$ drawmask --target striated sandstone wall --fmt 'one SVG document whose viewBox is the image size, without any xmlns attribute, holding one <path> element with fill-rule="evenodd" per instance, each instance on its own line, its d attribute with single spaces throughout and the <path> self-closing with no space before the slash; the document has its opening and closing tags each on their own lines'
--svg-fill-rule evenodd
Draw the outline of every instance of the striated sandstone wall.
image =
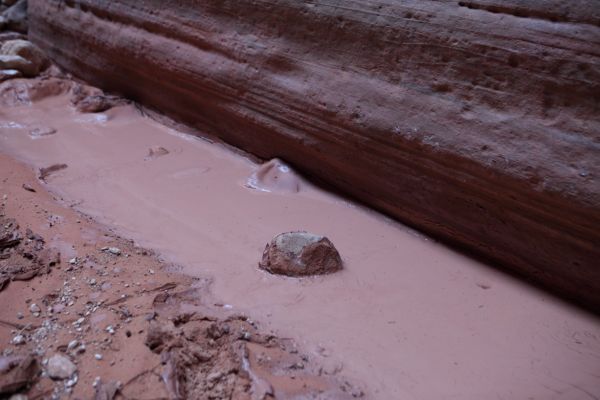
<svg viewBox="0 0 600 400">
<path fill-rule="evenodd" d="M 306 174 L 414 226 L 473 251 L 598 310 L 600 298 L 600 0 L 484 0 L 462 1 L 418 0 L 29 0 L 30 35 L 60 66 L 101 87 L 121 93 L 264 158 L 281 157 Z"/>
</svg>

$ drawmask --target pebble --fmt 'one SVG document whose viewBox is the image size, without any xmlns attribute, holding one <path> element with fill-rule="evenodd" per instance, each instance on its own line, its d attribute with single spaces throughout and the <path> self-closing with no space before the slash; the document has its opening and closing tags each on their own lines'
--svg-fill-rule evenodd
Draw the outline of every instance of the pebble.
<svg viewBox="0 0 600 400">
<path fill-rule="evenodd" d="M 76 375 L 75 374 L 72 378 L 67 381 L 66 381 L 65 385 L 68 387 L 71 387 L 75 385 L 78 381 L 78 376 Z"/>
<path fill-rule="evenodd" d="M 37 313 L 39 314 L 41 312 L 41 308 L 37 305 L 38 304 L 32 303 L 29 308 L 30 312 L 34 314 Z"/>
<path fill-rule="evenodd" d="M 121 254 L 121 250 L 119 248 L 115 247 L 109 247 L 108 250 L 110 253 L 115 255 L 119 255 Z"/>
<path fill-rule="evenodd" d="M 19 312 L 18 312 L 16 316 L 17 316 L 17 320 L 18 318 L 19 320 L 24 318 L 24 317 L 23 313 Z"/>
<path fill-rule="evenodd" d="M 103 358 L 103 356 L 102 355 L 97 353 L 97 354 L 94 355 L 95 359 L 98 360 L 102 360 Z"/>
<path fill-rule="evenodd" d="M 76 264 L 78 260 L 77 261 L 77 257 L 73 257 L 75 258 L 71 258 L 69 261 L 70 264 L 72 265 Z"/>
<path fill-rule="evenodd" d="M 47 366 L 47 373 L 50 378 L 55 379 L 66 379 L 72 377 L 76 373 L 77 369 L 74 363 L 70 361 L 67 357 L 57 354 L 56 354 L 49 358 Z"/>
<path fill-rule="evenodd" d="M 216 381 L 220 379 L 223 375 L 223 373 L 221 372 L 212 372 L 214 373 L 210 373 L 207 377 L 207 380 L 210 382 Z"/>
<path fill-rule="evenodd" d="M 80 343 L 76 340 L 71 340 L 73 341 L 70 341 L 67 347 L 68 350 L 72 350 L 76 348 L 79 344 Z"/>
<path fill-rule="evenodd" d="M 25 344 L 26 341 L 24 335 L 23 335 L 20 334 L 13 337 L 12 342 L 15 345 L 20 345 Z"/>
<path fill-rule="evenodd" d="M 28 396 L 27 396 L 23 394 L 14 394 L 8 399 L 11 400 L 28 400 Z"/>
</svg>

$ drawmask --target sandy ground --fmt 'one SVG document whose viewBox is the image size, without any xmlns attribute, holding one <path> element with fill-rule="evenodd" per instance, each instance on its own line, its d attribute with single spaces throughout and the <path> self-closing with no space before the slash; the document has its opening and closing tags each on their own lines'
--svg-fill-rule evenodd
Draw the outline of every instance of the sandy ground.
<svg viewBox="0 0 600 400">
<path fill-rule="evenodd" d="M 373 212 L 315 188 L 283 167 L 258 175 L 259 165 L 219 144 L 195 138 L 155 121 L 134 105 L 123 105 L 98 113 L 80 113 L 71 106 L 71 82 L 53 79 L 15 80 L 0 85 L 0 150 L 36 169 L 65 164 L 46 177 L 47 187 L 70 206 L 144 247 L 153 249 L 169 263 L 178 265 L 184 274 L 207 283 L 214 303 L 231 305 L 232 310 L 243 312 L 280 337 L 295 338 L 310 357 L 328 371 L 340 371 L 372 398 L 432 399 L 531 398 L 556 399 L 583 399 L 600 397 L 600 320 L 512 277 L 455 252 Z M 345 270 L 327 277 L 300 279 L 275 277 L 256 268 L 265 244 L 277 233 L 301 229 L 329 236 L 342 255 Z M 78 254 L 65 248 L 64 254 L 68 259 Z"/>
</svg>

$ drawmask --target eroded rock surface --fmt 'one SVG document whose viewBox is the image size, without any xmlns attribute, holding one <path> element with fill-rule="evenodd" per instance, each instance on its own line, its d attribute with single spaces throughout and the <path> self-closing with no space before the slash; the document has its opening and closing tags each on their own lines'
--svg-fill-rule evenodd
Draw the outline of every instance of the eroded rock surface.
<svg viewBox="0 0 600 400">
<path fill-rule="evenodd" d="M 28 28 L 27 7 L 27 0 L 20 0 L 18 1 L 12 1 L 4 2 L 4 5 L 9 7 L 0 14 L 0 29 L 4 28 L 22 33 L 27 33 Z"/>
<path fill-rule="evenodd" d="M 172 1 L 30 0 L 30 37 L 64 68 L 106 90 L 119 92 L 266 159 L 281 157 L 293 167 L 403 221 L 484 256 L 586 304 L 600 307 L 600 247 L 600 145 L 599 141 L 600 9 L 594 0 L 576 2 L 503 0 L 439 1 L 344 0 L 301 2 L 291 0 L 256 2 L 248 0 Z"/>
<path fill-rule="evenodd" d="M 39 369 L 39 365 L 36 358 L 31 355 L 25 356 L 0 356 L 0 396 L 6 396 L 24 389 L 28 387 L 38 379 Z"/>
<path fill-rule="evenodd" d="M 318 275 L 332 273 L 342 269 L 342 260 L 337 250 L 331 241 L 325 237 L 306 232 L 288 232 L 276 236 L 265 248 L 259 267 L 272 273 L 291 276 L 299 276 Z"/>
</svg>

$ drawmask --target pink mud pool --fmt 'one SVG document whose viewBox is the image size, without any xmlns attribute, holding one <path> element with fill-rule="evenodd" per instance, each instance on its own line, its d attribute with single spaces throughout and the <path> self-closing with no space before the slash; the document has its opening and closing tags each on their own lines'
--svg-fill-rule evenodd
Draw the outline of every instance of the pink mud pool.
<svg viewBox="0 0 600 400">
<path fill-rule="evenodd" d="M 135 106 L 121 106 L 99 114 L 80 114 L 69 105 L 69 94 L 49 90 L 33 102 L 24 89 L 18 102 L 5 99 L 0 107 L 0 151 L 38 168 L 65 163 L 69 167 L 52 172 L 46 179 L 49 188 L 68 203 L 143 245 L 157 249 L 166 259 L 182 266 L 186 273 L 213 280 L 212 292 L 224 305 L 247 313 L 282 336 L 295 338 L 328 369 L 336 370 L 363 387 L 368 398 L 391 399 L 596 399 L 600 397 L 600 320 L 524 283 L 454 251 L 376 213 L 311 186 L 277 160 L 263 168 L 227 147 L 181 133 L 144 116 Z M 330 237 L 344 260 L 344 271 L 327 276 L 299 279 L 274 276 L 257 269 L 265 244 L 277 233 L 303 229 Z"/>
</svg>

